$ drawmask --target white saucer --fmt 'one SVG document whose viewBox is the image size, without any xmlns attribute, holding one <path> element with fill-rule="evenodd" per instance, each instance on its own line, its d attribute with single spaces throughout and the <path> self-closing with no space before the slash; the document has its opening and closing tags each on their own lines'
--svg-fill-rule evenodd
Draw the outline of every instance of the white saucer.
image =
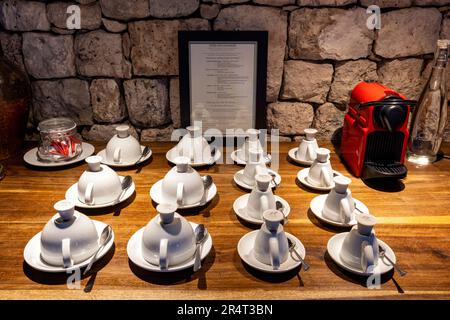
<svg viewBox="0 0 450 320">
<path fill-rule="evenodd" d="M 244 194 L 235 200 L 234 205 L 233 203 L 233 208 L 236 215 L 245 221 L 254 224 L 261 225 L 263 222 L 263 220 L 257 219 L 248 215 L 247 212 L 246 208 L 248 200 L 250 194 Z M 286 218 L 287 218 L 290 212 L 290 207 L 287 201 L 280 197 L 276 195 L 274 195 L 276 201 L 280 201 L 283 205 L 283 212 Z"/>
<path fill-rule="evenodd" d="M 240 149 L 233 151 L 230 156 L 232 160 L 236 163 L 240 165 L 245 165 L 247 164 L 246 161 L 245 161 L 238 157 L 238 151 L 239 153 L 241 149 Z M 271 155 L 269 154 L 267 154 L 267 158 L 265 158 L 265 164 L 269 164 L 271 161 Z"/>
<path fill-rule="evenodd" d="M 312 159 L 311 161 L 304 160 L 300 160 L 296 157 L 297 155 L 298 147 L 292 149 L 290 149 L 288 153 L 288 157 L 293 161 L 298 164 L 303 165 L 309 166 L 313 163 Z"/>
<path fill-rule="evenodd" d="M 248 233 L 241 238 L 238 243 L 237 247 L 238 253 L 240 257 L 245 263 L 254 268 L 260 271 L 271 273 L 283 273 L 291 270 L 301 265 L 301 261 L 296 257 L 295 253 L 290 253 L 286 261 L 280 265 L 279 269 L 275 269 L 270 265 L 265 264 L 259 261 L 255 258 L 253 249 L 256 237 L 259 230 L 255 230 Z M 296 244 L 295 249 L 300 255 L 304 260 L 306 252 L 304 247 L 300 240 L 294 236 L 286 232 L 286 236 L 292 240 Z"/>
<path fill-rule="evenodd" d="M 162 269 L 158 266 L 154 265 L 150 263 L 145 260 L 142 254 L 142 238 L 145 227 L 143 227 L 136 232 L 129 240 L 127 246 L 127 251 L 129 259 L 136 265 L 143 269 L 150 271 L 157 272 L 173 272 L 182 270 L 187 269 L 193 266 L 195 261 L 195 255 L 189 260 L 178 265 L 170 266 L 166 269 Z M 206 239 L 201 246 L 201 259 L 203 260 L 209 253 L 212 247 L 212 238 L 208 232 Z M 198 224 L 189 221 L 194 231 Z"/>
<path fill-rule="evenodd" d="M 94 209 L 101 208 L 110 207 L 108 206 L 116 205 L 125 201 L 133 194 L 135 190 L 135 185 L 133 181 L 131 185 L 122 196 L 119 202 L 117 203 L 114 201 L 107 203 L 103 204 L 99 204 L 89 205 L 82 202 L 78 199 L 78 188 L 77 183 L 73 184 L 66 192 L 65 197 L 68 200 L 72 201 L 77 207 L 82 208 Z M 119 176 L 121 182 L 122 182 L 124 178 L 123 176 Z"/>
<path fill-rule="evenodd" d="M 313 214 L 320 220 L 326 223 L 334 226 L 343 227 L 351 227 L 357 224 L 356 218 L 347 223 L 338 222 L 325 218 L 322 213 L 327 194 L 323 195 L 319 195 L 312 200 L 310 204 L 310 208 Z M 356 206 L 358 208 L 365 213 L 369 214 L 369 210 L 366 205 L 357 199 L 353 198 Z M 355 212 L 356 216 L 361 213 L 356 209 L 355 208 Z"/>
<path fill-rule="evenodd" d="M 312 185 L 308 182 L 306 178 L 307 178 L 310 168 L 306 168 L 304 169 L 299 171 L 297 175 L 297 178 L 301 183 L 309 188 L 321 191 L 329 191 L 333 189 L 334 187 L 334 181 L 330 187 L 320 187 Z M 337 171 L 333 170 L 333 176 L 342 176 L 342 174 Z"/>
<path fill-rule="evenodd" d="M 70 160 L 66 161 L 62 161 L 56 162 L 39 160 L 37 156 L 37 152 L 38 148 L 34 148 L 25 153 L 23 157 L 24 161 L 30 165 L 38 167 L 60 167 L 65 166 L 76 163 L 82 161 L 93 154 L 95 150 L 94 146 L 86 142 L 82 142 L 82 147 L 83 151 L 80 155 Z"/>
<path fill-rule="evenodd" d="M 243 176 L 244 169 L 241 170 L 235 173 L 233 178 L 236 184 L 245 189 L 252 190 L 254 186 L 249 185 L 243 181 L 241 180 L 242 174 Z M 275 186 L 273 182 L 270 184 L 272 188 L 274 188 L 280 185 L 281 181 L 281 176 L 276 172 L 270 169 L 267 169 L 268 171 L 276 175 L 275 176 L 274 182 L 277 184 Z"/>
<path fill-rule="evenodd" d="M 106 153 L 106 149 L 104 149 L 99 152 L 98 153 L 97 155 L 102 157 L 102 159 L 101 163 L 105 164 L 112 167 L 124 167 L 138 165 L 148 160 L 151 156 L 152 155 L 152 151 L 150 150 L 149 154 L 140 160 L 136 163 L 136 161 L 127 163 L 123 163 L 109 162 L 107 160 Z M 145 147 L 146 146 L 141 146 L 141 151 L 142 153 Z"/>
<path fill-rule="evenodd" d="M 24 258 L 27 264 L 33 268 L 40 271 L 54 273 L 64 272 L 78 268 L 82 268 L 88 265 L 92 257 L 92 256 L 80 263 L 68 268 L 61 267 L 57 266 L 53 266 L 48 264 L 41 259 L 41 231 L 28 242 L 24 249 Z M 109 242 L 105 246 L 99 253 L 97 258 L 98 260 L 104 256 L 111 248 L 114 242 L 114 232 L 112 232 L 112 236 Z M 95 226 L 100 239 L 101 234 L 103 230 L 107 225 L 101 221 L 92 220 Z"/>
<path fill-rule="evenodd" d="M 216 149 L 215 155 L 211 159 L 209 162 L 203 162 L 197 163 L 191 162 L 189 163 L 191 167 L 200 167 L 210 165 L 212 165 L 221 158 L 221 151 Z M 166 159 L 173 164 L 175 164 L 175 161 L 174 163 L 175 158 L 179 157 L 179 155 L 175 153 L 176 147 L 175 147 L 171 149 L 166 153 Z"/>
<path fill-rule="evenodd" d="M 165 202 L 162 198 L 162 179 L 158 181 L 151 187 L 150 192 L 150 196 L 152 200 L 159 204 Z M 208 193 L 206 197 L 206 202 L 205 204 L 209 202 L 214 198 L 217 193 L 217 188 L 214 182 L 208 190 Z M 186 209 L 193 208 L 201 206 L 199 201 L 198 203 L 193 204 L 189 205 L 178 206 L 179 209 Z"/>
<path fill-rule="evenodd" d="M 349 266 L 342 261 L 340 257 L 340 253 L 344 239 L 348 232 L 345 232 L 334 235 L 328 242 L 327 246 L 327 250 L 330 256 L 334 262 L 344 269 L 355 274 L 366 276 L 372 275 L 373 273 L 367 273 L 361 269 L 357 269 L 353 267 Z M 390 271 L 393 267 L 387 259 L 379 258 L 378 265 L 375 269 L 374 273 L 379 274 L 383 274 Z M 395 264 L 396 260 L 395 254 L 392 249 L 385 243 L 381 240 L 377 239 L 379 243 L 386 250 L 386 254 Z"/>
</svg>

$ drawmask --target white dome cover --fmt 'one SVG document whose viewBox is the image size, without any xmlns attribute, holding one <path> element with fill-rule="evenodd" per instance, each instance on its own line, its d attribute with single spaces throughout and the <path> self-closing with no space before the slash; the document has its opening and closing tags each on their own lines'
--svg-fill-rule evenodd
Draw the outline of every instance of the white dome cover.
<svg viewBox="0 0 450 320">
<path fill-rule="evenodd" d="M 161 266 L 161 262 L 160 257 L 166 255 L 167 257 L 167 263 L 166 267 L 176 265 L 186 261 L 193 257 L 195 249 L 195 237 L 194 232 L 189 222 L 175 211 L 177 207 L 171 204 L 161 204 L 156 207 L 159 214 L 150 221 L 144 229 L 142 241 L 143 258 L 152 264 Z M 162 252 L 164 246 L 161 242 L 167 241 L 167 250 L 166 254 Z"/>
<path fill-rule="evenodd" d="M 64 261 L 63 246 L 63 242 L 68 243 L 68 256 L 70 261 L 70 265 L 79 263 L 87 259 L 93 255 L 98 247 L 98 241 L 99 237 L 93 221 L 83 214 L 74 210 L 74 204 L 67 200 L 61 200 L 55 204 L 54 208 L 58 211 L 47 223 L 44 228 L 41 235 L 41 257 L 48 264 L 56 266 L 68 266 L 68 262 Z"/>
</svg>

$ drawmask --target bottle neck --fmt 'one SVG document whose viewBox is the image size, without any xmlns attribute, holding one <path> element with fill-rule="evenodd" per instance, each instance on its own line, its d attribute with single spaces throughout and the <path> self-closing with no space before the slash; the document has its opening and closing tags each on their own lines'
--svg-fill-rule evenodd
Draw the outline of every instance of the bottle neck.
<svg viewBox="0 0 450 320">
<path fill-rule="evenodd" d="M 436 55 L 436 61 L 435 59 L 434 67 L 442 68 L 446 68 L 448 60 L 448 48 L 438 48 Z"/>
<path fill-rule="evenodd" d="M 448 60 L 448 47 L 438 47 L 435 55 L 435 59 L 428 82 L 426 87 L 430 90 L 439 90 L 442 83 L 446 82 L 445 76 L 446 74 L 446 68 Z"/>
<path fill-rule="evenodd" d="M 432 69 L 430 77 L 428 83 L 428 88 L 431 90 L 440 90 L 441 85 L 444 84 L 446 85 L 446 64 L 442 65 L 444 66 L 438 65 L 436 65 L 432 67 Z"/>
</svg>

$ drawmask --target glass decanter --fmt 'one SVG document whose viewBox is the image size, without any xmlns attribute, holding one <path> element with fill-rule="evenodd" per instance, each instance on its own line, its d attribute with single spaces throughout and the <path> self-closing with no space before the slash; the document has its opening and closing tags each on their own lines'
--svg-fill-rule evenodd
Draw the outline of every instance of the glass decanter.
<svg viewBox="0 0 450 320">
<path fill-rule="evenodd" d="M 431 74 L 422 92 L 412 117 L 409 142 L 408 147 L 408 161 L 419 164 L 427 164 L 435 161 L 441 144 L 443 139 L 444 130 L 447 122 L 447 92 L 446 69 L 448 58 L 449 44 L 449 40 L 438 40 L 437 49 L 434 64 L 432 68 Z"/>
</svg>

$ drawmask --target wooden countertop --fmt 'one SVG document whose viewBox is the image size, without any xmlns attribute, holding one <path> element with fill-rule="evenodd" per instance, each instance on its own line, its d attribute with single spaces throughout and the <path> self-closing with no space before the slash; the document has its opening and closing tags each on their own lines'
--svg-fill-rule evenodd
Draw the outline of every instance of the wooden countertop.
<svg viewBox="0 0 450 320">
<path fill-rule="evenodd" d="M 327 240 L 336 233 L 344 231 L 321 225 L 308 210 L 310 201 L 317 195 L 296 184 L 296 174 L 302 168 L 286 161 L 287 151 L 298 143 L 281 143 L 280 148 L 280 169 L 282 183 L 275 193 L 288 201 L 292 209 L 289 222 L 285 229 L 299 238 L 304 243 L 311 267 L 310 271 L 276 276 L 258 273 L 243 265 L 237 253 L 236 246 L 240 238 L 252 229 L 238 221 L 232 209 L 232 204 L 237 197 L 246 193 L 233 183 L 233 174 L 242 167 L 235 165 L 216 165 L 199 171 L 203 174 L 211 174 L 218 188 L 218 196 L 205 208 L 198 212 L 191 210 L 184 215 L 191 221 L 206 224 L 213 239 L 213 248 L 200 271 L 194 274 L 190 271 L 171 274 L 148 273 L 134 266 L 128 259 L 126 249 L 127 242 L 134 232 L 145 225 L 157 213 L 149 197 L 150 186 L 163 177 L 171 165 L 165 160 L 165 153 L 173 145 L 169 143 L 150 143 L 153 153 L 152 159 L 137 174 L 135 170 L 120 170 L 121 175 L 131 174 L 137 186 L 135 196 L 123 206 L 109 210 L 92 210 L 90 217 L 112 225 L 116 235 L 115 249 L 92 268 L 99 273 L 82 278 L 80 289 L 69 290 L 66 286 L 66 275 L 45 274 L 34 270 L 23 261 L 23 250 L 28 240 L 39 231 L 54 213 L 53 204 L 64 197 L 66 189 L 76 181 L 85 168 L 84 163 L 55 171 L 26 168 L 20 156 L 7 162 L 7 176 L 0 183 L 0 299 L 301 299 L 347 299 L 370 298 L 393 299 L 422 298 L 427 299 L 450 299 L 450 160 L 443 160 L 421 169 L 408 163 L 409 173 L 403 183 L 380 190 L 368 187 L 359 179 L 352 177 L 351 189 L 355 197 L 365 203 L 378 220 L 377 235 L 393 248 L 402 267 L 408 271 L 408 275 L 402 278 L 392 272 L 383 277 L 381 289 L 368 290 L 365 286 L 365 279 L 344 272 L 333 263 L 326 252 Z M 351 176 L 333 152 L 332 161 L 334 169 Z M 96 144 L 96 151 L 100 151 L 102 145 Z M 85 293 L 86 286 L 92 289 Z"/>
</svg>

